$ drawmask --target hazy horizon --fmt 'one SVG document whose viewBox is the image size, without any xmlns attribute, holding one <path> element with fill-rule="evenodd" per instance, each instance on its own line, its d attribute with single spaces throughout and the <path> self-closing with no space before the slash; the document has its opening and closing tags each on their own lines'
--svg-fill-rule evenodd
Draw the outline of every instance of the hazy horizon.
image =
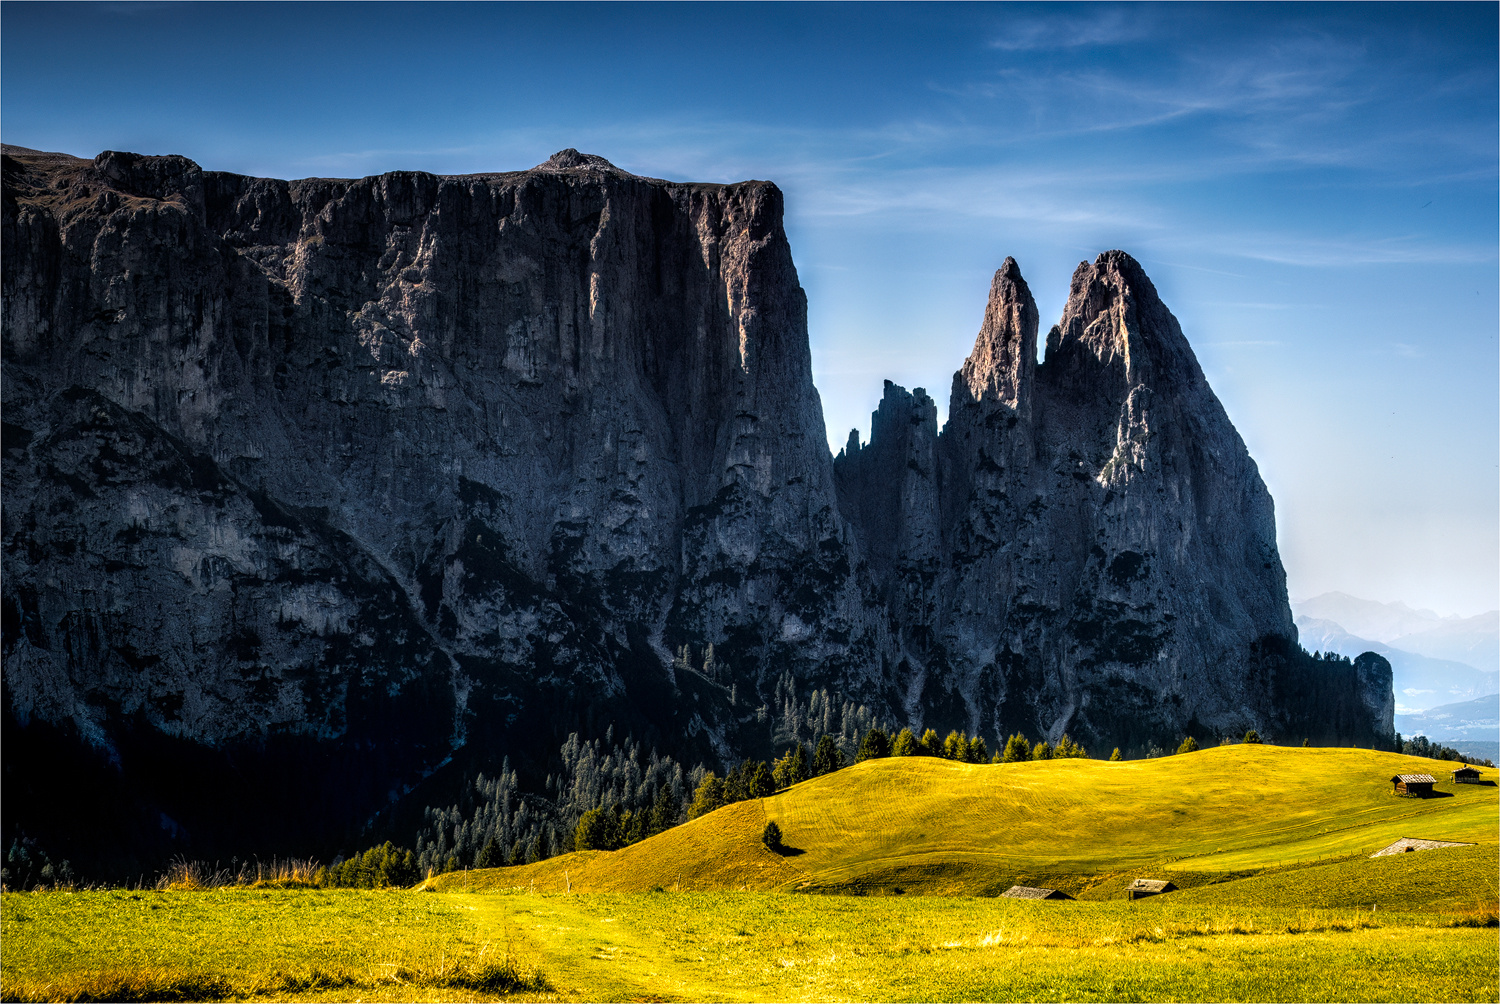
<svg viewBox="0 0 1500 1004">
<path fill-rule="evenodd" d="M 1500 607 L 1500 284 L 1497 280 L 1497 35 L 1494 5 L 786 5 L 68 5 L 4 3 L 0 100 L 5 142 L 90 157 L 104 149 L 186 154 L 206 168 L 277 177 L 356 176 L 403 168 L 453 174 L 529 168 L 564 146 L 598 154 L 637 174 L 703 182 L 771 178 L 786 192 L 788 236 L 808 299 L 813 365 L 834 452 L 856 427 L 864 440 L 885 379 L 928 390 L 945 419 L 949 386 L 977 334 L 993 269 L 1012 254 L 1038 300 L 1043 331 L 1059 317 L 1076 263 L 1117 247 L 1140 259 L 1183 329 L 1273 494 L 1290 595 L 1309 598 L 1330 591 L 1468 617 Z"/>
</svg>

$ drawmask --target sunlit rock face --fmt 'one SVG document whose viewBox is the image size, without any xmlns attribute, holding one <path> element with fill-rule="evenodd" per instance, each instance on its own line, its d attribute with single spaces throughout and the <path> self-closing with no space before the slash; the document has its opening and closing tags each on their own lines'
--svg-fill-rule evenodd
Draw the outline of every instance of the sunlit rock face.
<svg viewBox="0 0 1500 1004">
<path fill-rule="evenodd" d="M 570 731 L 602 733 L 610 723 L 694 761 L 770 753 L 777 688 L 827 687 L 901 725 L 1079 735 L 1099 744 L 1164 742 L 1188 728 L 1286 730 L 1309 699 L 1348 711 L 1330 734 L 1390 732 L 1354 682 L 1301 674 L 1306 701 L 1287 690 L 1294 637 L 1267 492 L 1177 326 L 1134 260 L 1116 251 L 1078 269 L 1066 313 L 1037 365 L 1037 309 L 1014 261 L 999 270 L 976 348 L 954 380 L 948 426 L 938 435 L 934 401 L 888 384 L 870 443 L 831 458 L 809 360 L 806 312 L 772 183 L 682 184 L 632 176 L 593 156 L 566 150 L 529 172 L 455 177 L 400 172 L 358 180 L 276 181 L 205 171 L 184 158 L 105 153 L 91 161 L 6 148 L 3 197 L 4 701 L 15 740 L 90 751 L 98 788 L 174 839 L 235 831 L 294 848 L 314 830 L 334 840 L 433 775 L 502 755 L 542 758 Z M 7 777 L 7 808 L 46 800 L 41 766 Z M 195 782 L 152 780 L 175 764 L 193 764 Z"/>
</svg>

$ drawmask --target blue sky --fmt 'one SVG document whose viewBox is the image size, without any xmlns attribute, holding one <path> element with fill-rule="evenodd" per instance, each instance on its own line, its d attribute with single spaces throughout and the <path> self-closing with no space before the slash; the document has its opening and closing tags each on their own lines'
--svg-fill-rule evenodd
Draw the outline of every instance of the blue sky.
<svg viewBox="0 0 1500 1004">
<path fill-rule="evenodd" d="M 1500 606 L 1500 351 L 1497 347 L 1497 120 L 1497 5 L 667 5 L 54 5 L 0 4 L 0 130 L 6 142 L 88 156 L 104 149 L 186 154 L 208 168 L 280 177 L 356 176 L 399 168 L 449 173 L 525 168 L 570 145 L 642 174 L 686 180 L 774 179 L 787 193 L 788 231 L 808 299 L 815 372 L 834 445 L 868 424 L 884 379 L 927 388 L 945 408 L 951 376 L 973 344 L 992 271 L 1013 254 L 1039 300 L 1044 328 L 1059 316 L 1073 267 L 1102 250 L 1119 246 L 1140 259 L 1175 313 L 1271 488 L 1293 596 L 1336 590 L 1467 615 Z"/>
</svg>

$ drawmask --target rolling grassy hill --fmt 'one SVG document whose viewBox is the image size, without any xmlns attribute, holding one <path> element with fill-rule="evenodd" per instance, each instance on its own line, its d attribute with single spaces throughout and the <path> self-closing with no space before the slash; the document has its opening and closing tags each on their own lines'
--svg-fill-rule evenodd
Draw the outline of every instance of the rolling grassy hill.
<svg viewBox="0 0 1500 1004">
<path fill-rule="evenodd" d="M 441 891 L 523 888 L 536 891 L 623 892 L 665 889 L 993 895 L 1013 884 L 1048 885 L 1084 899 L 1116 898 L 1137 874 L 1169 878 L 1183 888 L 1365 856 L 1403 836 L 1477 842 L 1493 864 L 1499 788 L 1450 783 L 1451 764 L 1368 750 L 1235 745 L 1160 759 L 1123 762 L 1067 760 L 1000 765 L 971 765 L 924 757 L 876 759 L 800 784 L 769 798 L 732 805 L 619 851 L 567 854 L 531 865 L 439 875 L 429 885 Z M 1422 800 L 1393 797 L 1388 777 L 1416 771 L 1439 777 L 1438 797 Z M 775 855 L 759 842 L 766 821 L 778 823 L 790 852 Z"/>
</svg>

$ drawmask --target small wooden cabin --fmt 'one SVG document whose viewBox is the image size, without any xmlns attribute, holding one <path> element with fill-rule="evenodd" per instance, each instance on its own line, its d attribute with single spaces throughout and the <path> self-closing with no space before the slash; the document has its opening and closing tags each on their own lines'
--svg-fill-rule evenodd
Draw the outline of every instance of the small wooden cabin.
<svg viewBox="0 0 1500 1004">
<path fill-rule="evenodd" d="M 1393 776 L 1391 780 L 1395 794 L 1423 797 L 1432 795 L 1436 780 L 1433 776 L 1426 774 L 1402 774 Z"/>
<path fill-rule="evenodd" d="M 1453 779 L 1454 783 L 1478 783 L 1482 773 L 1471 765 L 1465 765 L 1452 771 Z"/>
<path fill-rule="evenodd" d="M 1176 886 L 1171 881 L 1152 879 L 1136 878 L 1128 888 L 1128 897 L 1133 900 L 1147 897 L 1176 890 Z"/>
<path fill-rule="evenodd" d="M 1027 899 L 1054 900 L 1069 900 L 1074 898 L 1063 892 L 1052 889 L 1037 887 L 1026 887 L 1015 885 L 1000 895 L 1004 897 Z"/>
</svg>

